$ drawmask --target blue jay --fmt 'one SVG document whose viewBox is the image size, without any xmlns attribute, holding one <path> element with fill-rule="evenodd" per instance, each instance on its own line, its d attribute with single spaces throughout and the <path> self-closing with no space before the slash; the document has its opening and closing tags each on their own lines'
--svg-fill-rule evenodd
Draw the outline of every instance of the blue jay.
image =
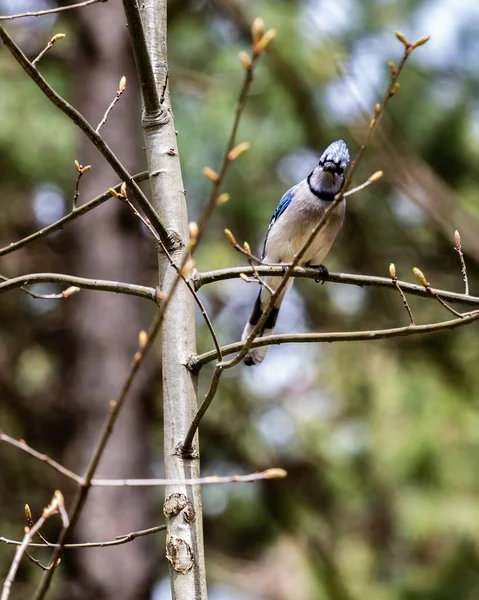
<svg viewBox="0 0 479 600">
<path fill-rule="evenodd" d="M 328 206 L 343 187 L 345 178 L 344 173 L 349 160 L 348 148 L 342 139 L 330 144 L 321 157 L 318 165 L 306 178 L 286 192 L 280 201 L 271 219 L 264 244 L 262 258 L 264 263 L 290 263 L 301 248 Z M 345 210 L 345 202 L 341 202 L 330 215 L 327 222 L 310 245 L 298 265 L 322 267 L 321 263 L 329 251 L 343 223 Z M 270 291 L 262 285 L 249 320 L 242 334 L 242 341 L 246 340 L 268 305 L 271 297 Z M 273 333 L 281 304 L 286 293 L 292 286 L 294 279 L 290 279 L 282 293 L 278 298 L 258 337 L 268 336 Z M 247 366 L 257 365 L 262 362 L 268 350 L 268 345 L 251 349 L 243 360 Z M 270 289 L 276 290 L 282 278 L 268 276 L 263 279 Z"/>
</svg>

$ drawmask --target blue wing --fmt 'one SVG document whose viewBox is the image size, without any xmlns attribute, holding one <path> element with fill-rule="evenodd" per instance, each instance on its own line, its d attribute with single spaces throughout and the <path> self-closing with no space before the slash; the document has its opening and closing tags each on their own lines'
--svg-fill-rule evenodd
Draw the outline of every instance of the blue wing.
<svg viewBox="0 0 479 600">
<path fill-rule="evenodd" d="M 274 224 L 286 210 L 294 197 L 297 186 L 294 186 L 284 194 L 274 212 L 270 222 L 268 228 L 263 248 L 263 254 L 262 258 L 264 258 L 265 252 L 266 242 L 270 231 Z"/>
</svg>

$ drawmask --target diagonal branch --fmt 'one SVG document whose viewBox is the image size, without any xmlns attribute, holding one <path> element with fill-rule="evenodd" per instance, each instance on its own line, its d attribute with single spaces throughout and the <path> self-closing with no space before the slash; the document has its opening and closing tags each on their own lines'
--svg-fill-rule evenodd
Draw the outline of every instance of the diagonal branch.
<svg viewBox="0 0 479 600">
<path fill-rule="evenodd" d="M 101 153 L 121 180 L 126 182 L 135 199 L 149 219 L 167 247 L 171 248 L 174 244 L 169 232 L 152 206 L 149 201 L 136 182 L 103 139 L 80 113 L 59 95 L 54 90 L 31 63 L 22 51 L 8 34 L 2 25 L 0 25 L 0 38 L 15 59 L 34 82 L 56 107 L 68 116 L 73 123 L 78 126 Z"/>
<path fill-rule="evenodd" d="M 109 190 L 90 201 L 76 208 L 66 215 L 55 222 L 28 236 L 10 244 L 0 249 L 0 256 L 6 255 L 39 239 L 61 229 L 66 224 L 75 220 L 79 217 L 100 205 L 112 197 L 113 193 Z M 133 176 L 134 180 L 139 183 L 148 179 L 148 173 L 144 171 Z M 113 189 L 118 192 L 122 184 L 117 184 Z"/>
</svg>

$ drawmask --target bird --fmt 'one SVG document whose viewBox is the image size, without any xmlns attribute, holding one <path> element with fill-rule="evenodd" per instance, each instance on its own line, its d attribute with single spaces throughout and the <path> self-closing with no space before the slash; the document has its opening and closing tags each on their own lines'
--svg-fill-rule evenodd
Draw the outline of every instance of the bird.
<svg viewBox="0 0 479 600">
<path fill-rule="evenodd" d="M 283 264 L 292 262 L 296 254 L 302 247 L 330 204 L 343 187 L 345 180 L 345 171 L 350 159 L 347 144 L 342 140 L 337 140 L 326 148 L 320 158 L 318 164 L 307 177 L 287 191 L 281 199 L 270 221 L 263 247 L 262 262 L 268 264 Z M 327 270 L 321 263 L 329 251 L 343 223 L 345 211 L 345 201 L 337 205 L 300 260 L 298 265 L 316 267 L 324 280 Z M 244 329 L 241 340 L 244 343 L 251 333 L 271 299 L 271 293 L 277 289 L 281 281 L 279 277 L 265 276 L 254 306 L 250 317 Z M 291 277 L 276 302 L 257 337 L 262 337 L 273 334 L 281 304 L 285 295 L 294 283 Z M 263 361 L 269 346 L 250 348 L 244 359 L 244 363 L 249 366 L 259 365 Z"/>
</svg>

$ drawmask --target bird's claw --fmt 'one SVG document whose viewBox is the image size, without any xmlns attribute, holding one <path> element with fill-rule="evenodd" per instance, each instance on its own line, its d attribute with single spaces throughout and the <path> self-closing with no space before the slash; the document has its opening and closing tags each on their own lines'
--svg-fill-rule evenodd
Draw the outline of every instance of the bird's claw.
<svg viewBox="0 0 479 600">
<path fill-rule="evenodd" d="M 329 271 L 325 265 L 319 264 L 321 265 L 308 265 L 308 267 L 317 270 L 318 272 L 317 276 L 314 281 L 317 283 L 325 284 L 323 283 L 328 279 L 329 275 Z"/>
</svg>

